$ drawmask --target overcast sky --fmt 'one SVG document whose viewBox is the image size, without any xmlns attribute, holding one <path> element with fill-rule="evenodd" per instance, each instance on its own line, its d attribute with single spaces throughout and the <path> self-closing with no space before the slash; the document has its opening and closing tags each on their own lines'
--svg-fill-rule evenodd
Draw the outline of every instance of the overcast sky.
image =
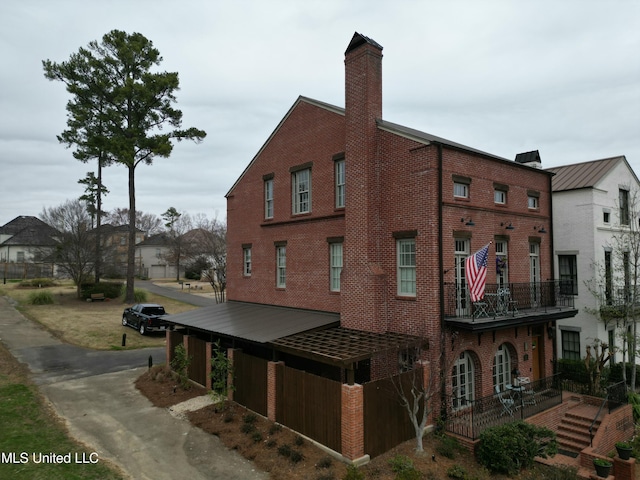
<svg viewBox="0 0 640 480">
<path fill-rule="evenodd" d="M 137 210 L 158 215 L 172 207 L 192 215 L 200 213 L 223 220 L 227 216 L 224 196 L 300 94 L 341 107 L 344 103 L 344 51 L 356 30 L 383 45 L 383 118 L 512 160 L 520 152 L 539 150 L 544 168 L 622 155 L 640 175 L 640 0 L 594 1 L 394 0 L 250 1 L 192 0 L 2 0 L 0 10 L 0 226 L 20 215 L 38 216 L 45 207 L 55 206 L 84 194 L 77 181 L 96 168 L 95 163 L 84 164 L 74 159 L 71 151 L 55 139 L 66 127 L 66 102 L 70 99 L 62 83 L 45 80 L 41 60 L 64 61 L 81 48 L 114 29 L 141 33 L 151 40 L 163 57 L 162 70 L 179 72 L 178 108 L 183 111 L 183 127 L 197 127 L 208 132 L 203 144 L 177 143 L 170 159 L 156 158 L 151 166 L 140 165 L 136 170 Z M 104 200 L 105 210 L 128 207 L 126 167 L 115 165 L 105 170 L 103 180 L 110 192 Z"/>
</svg>

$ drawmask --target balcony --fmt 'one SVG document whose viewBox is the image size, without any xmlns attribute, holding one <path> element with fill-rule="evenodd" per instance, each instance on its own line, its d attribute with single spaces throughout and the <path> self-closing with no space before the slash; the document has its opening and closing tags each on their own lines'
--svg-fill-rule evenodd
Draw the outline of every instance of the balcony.
<svg viewBox="0 0 640 480">
<path fill-rule="evenodd" d="M 511 283 L 504 285 L 486 284 L 484 298 L 478 302 L 471 302 L 467 286 L 453 283 L 444 283 L 444 315 L 446 324 L 461 329 L 479 332 L 512 326 L 533 325 L 575 316 L 578 312 L 574 305 L 574 298 L 570 289 L 566 288 L 559 281 L 524 283 Z"/>
</svg>

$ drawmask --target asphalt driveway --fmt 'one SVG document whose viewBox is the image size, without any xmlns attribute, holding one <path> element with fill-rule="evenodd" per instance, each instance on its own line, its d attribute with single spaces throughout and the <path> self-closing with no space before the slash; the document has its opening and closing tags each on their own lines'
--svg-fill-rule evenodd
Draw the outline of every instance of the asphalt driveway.
<svg viewBox="0 0 640 480">
<path fill-rule="evenodd" d="M 96 453 L 98 459 L 111 461 L 119 466 L 131 479 L 221 479 L 240 480 L 267 479 L 268 475 L 255 469 L 254 465 L 235 452 L 227 449 L 218 438 L 190 425 L 188 421 L 171 415 L 168 410 L 155 407 L 135 388 L 134 381 L 147 368 L 150 355 L 159 362 L 164 361 L 164 348 L 121 351 L 94 351 L 62 343 L 39 325 L 25 318 L 12 305 L 9 297 L 0 297 L 0 340 L 18 360 L 27 364 L 31 370 L 33 379 L 59 415 L 66 420 L 70 433 Z"/>
</svg>

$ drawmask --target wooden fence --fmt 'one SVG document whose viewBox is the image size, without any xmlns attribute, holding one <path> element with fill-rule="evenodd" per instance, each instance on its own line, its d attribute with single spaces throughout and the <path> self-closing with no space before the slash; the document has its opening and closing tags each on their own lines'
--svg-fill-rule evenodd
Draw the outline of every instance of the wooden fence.
<svg viewBox="0 0 640 480">
<path fill-rule="evenodd" d="M 341 452 L 341 394 L 342 388 L 341 383 L 287 367 L 281 364 L 277 366 L 276 403 L 276 421 L 319 442 L 324 445 L 336 451 Z"/>
<path fill-rule="evenodd" d="M 245 354 L 240 351 L 235 351 L 233 357 L 234 395 L 234 401 L 264 416 L 267 416 L 267 360 Z"/>
<path fill-rule="evenodd" d="M 191 359 L 188 369 L 188 376 L 191 380 L 204 386 L 206 385 L 207 370 L 206 351 L 207 345 L 205 341 L 193 336 L 188 336 L 188 355 Z"/>
<path fill-rule="evenodd" d="M 395 376 L 393 380 L 388 378 L 364 384 L 364 451 L 372 458 L 385 452 L 403 442 L 415 437 L 415 431 L 405 407 L 401 405 L 399 395 L 394 386 L 394 382 L 401 381 L 407 391 L 412 379 L 412 372 L 407 372 L 398 376 Z M 416 375 L 416 381 L 422 380 L 422 375 Z"/>
</svg>

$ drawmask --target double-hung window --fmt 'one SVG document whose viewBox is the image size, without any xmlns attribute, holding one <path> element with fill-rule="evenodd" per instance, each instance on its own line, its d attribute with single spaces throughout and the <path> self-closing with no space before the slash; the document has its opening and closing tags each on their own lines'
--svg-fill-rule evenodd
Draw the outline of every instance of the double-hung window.
<svg viewBox="0 0 640 480">
<path fill-rule="evenodd" d="M 620 225 L 629 225 L 629 191 L 625 189 L 619 189 L 619 207 Z"/>
<path fill-rule="evenodd" d="M 311 210 L 311 168 L 305 168 L 292 172 L 292 213 L 295 214 L 309 213 Z"/>
<path fill-rule="evenodd" d="M 508 185 L 499 184 L 494 182 L 494 203 L 500 205 L 506 205 L 507 201 L 507 193 L 509 189 Z"/>
<path fill-rule="evenodd" d="M 272 219 L 274 215 L 274 203 L 273 180 L 273 175 L 269 178 L 265 178 L 264 183 L 264 219 Z"/>
<path fill-rule="evenodd" d="M 340 278 L 343 266 L 343 243 L 339 242 L 333 242 L 329 244 L 330 262 L 330 291 L 335 292 L 339 292 L 341 287 Z"/>
<path fill-rule="evenodd" d="M 286 245 L 282 244 L 276 246 L 276 288 L 286 288 Z"/>
<path fill-rule="evenodd" d="M 538 210 L 539 208 L 539 195 L 540 195 L 538 191 L 530 190 L 527 193 L 527 202 L 528 209 L 533 210 Z"/>
<path fill-rule="evenodd" d="M 578 295 L 577 263 L 577 255 L 558 255 L 559 265 L 560 293 L 568 295 Z"/>
<path fill-rule="evenodd" d="M 454 198 L 463 199 L 468 199 L 470 196 L 470 188 L 471 178 L 458 175 L 452 175 L 453 183 L 453 194 Z"/>
<path fill-rule="evenodd" d="M 580 360 L 581 356 L 580 349 L 580 333 L 576 331 L 561 330 L 562 346 L 562 358 L 570 360 Z"/>
<path fill-rule="evenodd" d="M 251 276 L 252 260 L 251 261 L 252 252 L 250 244 L 243 246 L 243 276 Z"/>
<path fill-rule="evenodd" d="M 346 182 L 345 171 L 345 161 L 346 160 L 343 159 L 335 161 L 335 204 L 336 208 L 345 208 L 345 186 Z"/>
<path fill-rule="evenodd" d="M 416 251 L 415 238 L 403 238 L 397 240 L 397 284 L 398 282 L 397 291 L 399 296 L 416 296 Z"/>
</svg>

